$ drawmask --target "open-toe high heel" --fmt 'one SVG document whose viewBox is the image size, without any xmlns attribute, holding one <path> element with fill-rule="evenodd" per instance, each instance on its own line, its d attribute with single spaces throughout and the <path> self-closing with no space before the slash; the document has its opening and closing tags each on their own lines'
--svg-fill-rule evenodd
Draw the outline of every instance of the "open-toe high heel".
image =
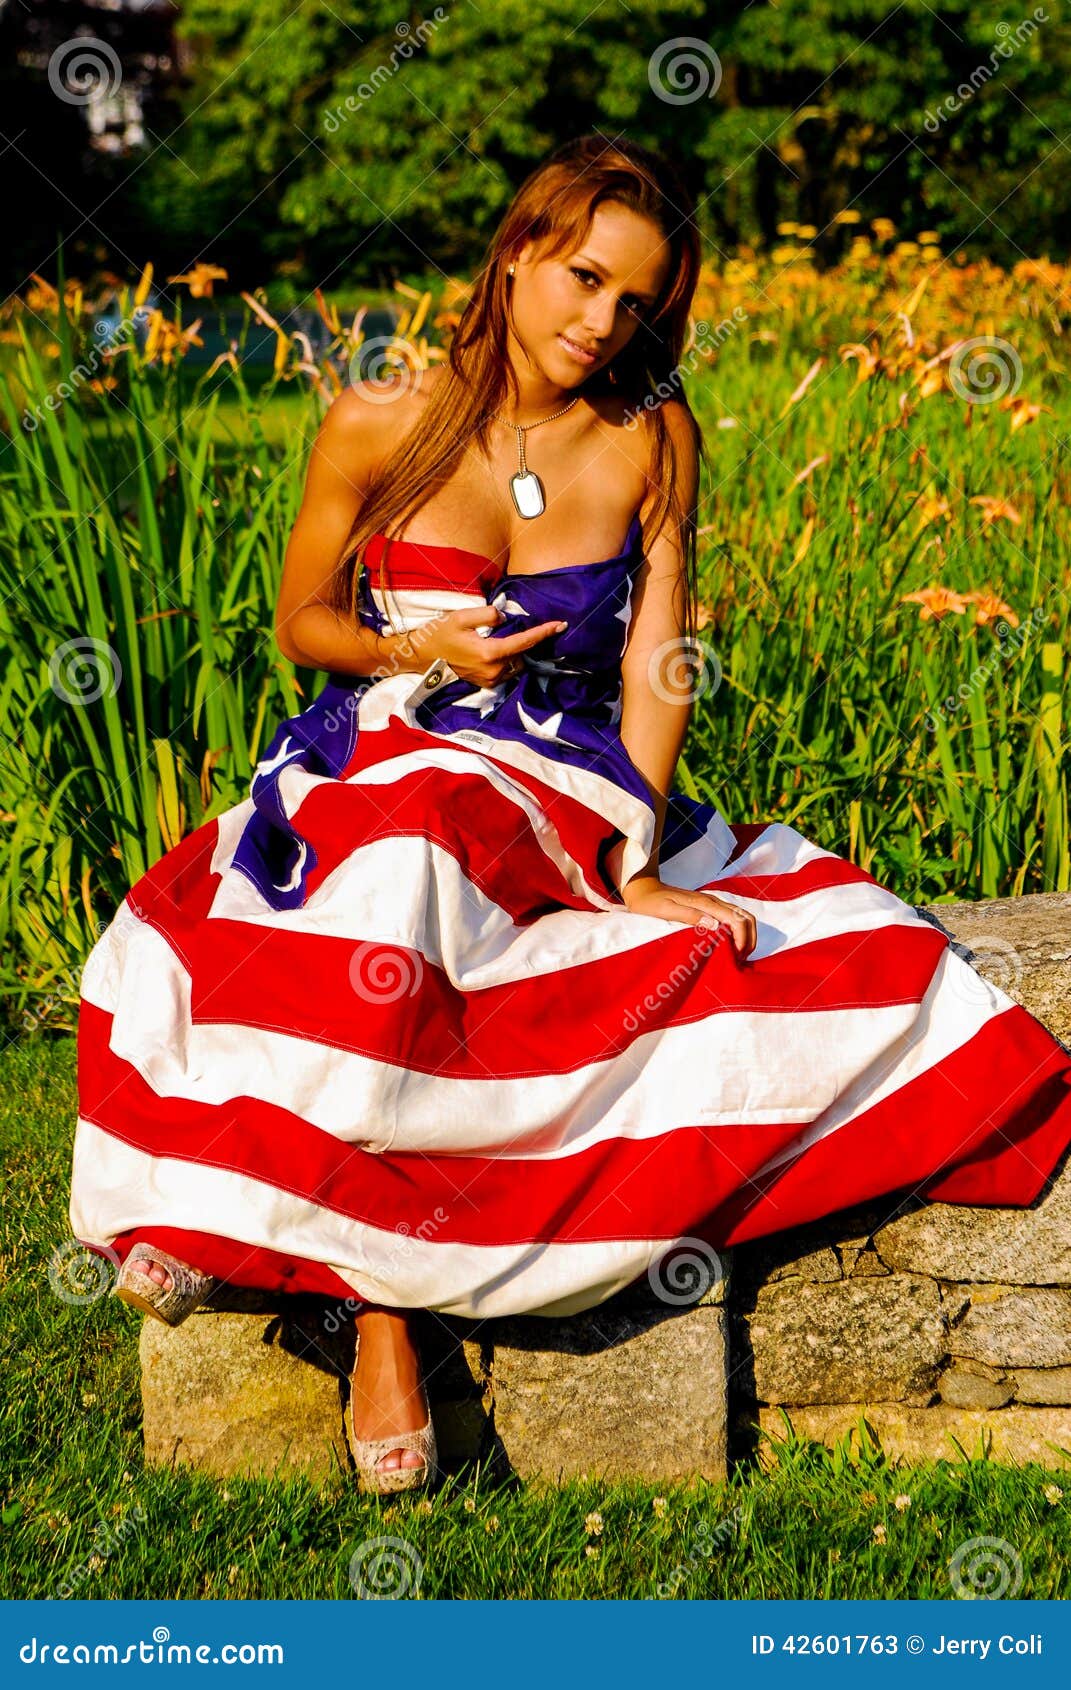
<svg viewBox="0 0 1071 1690">
<path fill-rule="evenodd" d="M 389 1435 L 379 1439 L 360 1439 L 355 1436 L 352 1415 L 353 1385 L 351 1376 L 350 1396 L 344 1409 L 344 1424 L 347 1441 L 357 1471 L 358 1487 L 361 1492 L 385 1494 L 419 1488 L 433 1483 L 438 1474 L 438 1449 L 425 1385 L 421 1383 L 421 1396 L 428 1418 L 423 1426 L 411 1431 Z M 392 1450 L 415 1450 L 423 1457 L 423 1465 L 381 1469 L 377 1463 Z"/>
<path fill-rule="evenodd" d="M 206 1275 L 152 1244 L 139 1241 L 132 1246 L 121 1267 L 113 1291 L 120 1300 L 157 1318 L 175 1328 L 199 1307 L 217 1284 L 216 1279 Z M 171 1276 L 171 1285 L 166 1288 L 144 1270 L 149 1263 L 160 1265 Z"/>
</svg>

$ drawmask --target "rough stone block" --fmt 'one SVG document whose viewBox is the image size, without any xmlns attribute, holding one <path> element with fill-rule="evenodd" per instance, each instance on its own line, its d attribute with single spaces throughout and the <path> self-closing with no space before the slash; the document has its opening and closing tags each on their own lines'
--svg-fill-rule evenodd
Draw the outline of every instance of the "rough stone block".
<svg viewBox="0 0 1071 1690">
<path fill-rule="evenodd" d="M 534 1316 L 495 1320 L 493 1376 L 495 1430 L 501 1450 L 520 1477 L 540 1477 L 555 1482 L 571 1477 L 725 1480 L 726 1472 L 726 1323 L 723 1309 L 707 1302 L 676 1312 L 638 1304 L 614 1307 L 609 1303 L 561 1321 Z"/>
<path fill-rule="evenodd" d="M 993 1409 L 1005 1406 L 1015 1395 L 1015 1380 L 991 1376 L 996 1370 L 975 1371 L 972 1363 L 955 1363 L 942 1374 L 939 1383 L 941 1401 L 959 1408 Z"/>
<path fill-rule="evenodd" d="M 825 1285 L 796 1281 L 762 1288 L 745 1326 L 753 1357 L 755 1399 L 767 1403 L 816 1403 L 899 1400 L 913 1394 L 931 1395 L 938 1367 L 946 1354 L 947 1340 L 938 1287 L 931 1279 L 897 1274 L 888 1278 L 841 1281 Z"/>
<path fill-rule="evenodd" d="M 148 1463 L 191 1464 L 221 1475 L 284 1476 L 300 1470 L 314 1480 L 342 1479 L 350 1465 L 342 1423 L 344 1373 L 337 1341 L 318 1331 L 316 1317 L 294 1311 L 284 1314 L 198 1311 L 175 1330 L 149 1316 L 143 1322 L 140 1341 L 145 1457 Z"/>
<path fill-rule="evenodd" d="M 1031 1208 L 977 1207 L 932 1203 L 901 1216 L 880 1229 L 874 1242 L 882 1260 L 897 1270 L 927 1273 L 939 1278 L 1045 1286 L 1071 1285 L 1071 1160 L 1063 1165 L 1049 1188 Z"/>
<path fill-rule="evenodd" d="M 143 1321 L 140 1344 L 146 1461 L 196 1465 L 221 1475 L 270 1475 L 303 1470 L 310 1478 L 347 1482 L 353 1471 L 343 1426 L 343 1411 L 356 1354 L 356 1331 L 346 1312 L 315 1298 L 282 1297 L 225 1287 L 201 1310 L 173 1330 L 150 1316 Z M 481 1452 L 489 1441 L 490 1415 L 489 1367 L 483 1346 L 466 1335 L 468 1324 L 421 1311 L 415 1323 L 442 1466 L 450 1467 Z"/>
<path fill-rule="evenodd" d="M 987 1444 L 991 1460 L 1014 1465 L 1029 1462 L 1071 1473 L 1071 1408 L 1011 1406 L 995 1410 L 973 1410 L 941 1404 L 925 1408 L 913 1408 L 891 1403 L 858 1403 L 794 1407 L 786 1410 L 797 1435 L 833 1446 L 851 1431 L 853 1449 L 858 1444 L 854 1429 L 863 1414 L 887 1455 L 910 1463 L 943 1459 L 953 1463 L 965 1459 L 953 1438 L 959 1441 L 968 1459 L 980 1458 Z M 786 1429 L 779 1409 L 762 1406 L 752 1418 L 775 1439 L 784 1439 Z M 759 1461 L 765 1466 L 772 1463 L 772 1453 L 763 1442 Z"/>
<path fill-rule="evenodd" d="M 1014 1376 L 1015 1400 L 1020 1403 L 1038 1405 L 1071 1405 L 1071 1367 L 1057 1367 L 1042 1369 L 1016 1368 Z"/>
<path fill-rule="evenodd" d="M 950 1336 L 949 1347 L 954 1355 L 1010 1368 L 1040 1368 L 1061 1367 L 1071 1363 L 1071 1291 L 1028 1287 L 1001 1287 L 999 1293 L 983 1301 L 971 1286 L 971 1307 Z"/>
</svg>

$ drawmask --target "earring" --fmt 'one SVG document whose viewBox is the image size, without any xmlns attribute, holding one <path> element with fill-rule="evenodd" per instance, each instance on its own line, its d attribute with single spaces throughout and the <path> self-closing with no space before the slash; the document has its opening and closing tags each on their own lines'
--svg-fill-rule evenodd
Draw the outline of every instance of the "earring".
<svg viewBox="0 0 1071 1690">
<path fill-rule="evenodd" d="M 507 274 L 512 277 L 515 273 L 515 263 L 510 263 L 507 269 Z"/>
<path fill-rule="evenodd" d="M 615 385 L 617 384 L 617 376 L 612 366 L 608 366 L 607 371 L 608 380 L 610 384 Z"/>
</svg>

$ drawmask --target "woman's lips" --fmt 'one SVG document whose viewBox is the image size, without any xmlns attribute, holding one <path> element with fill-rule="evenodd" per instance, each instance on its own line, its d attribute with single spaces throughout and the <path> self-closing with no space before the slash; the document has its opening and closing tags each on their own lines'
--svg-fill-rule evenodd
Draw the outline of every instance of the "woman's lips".
<svg viewBox="0 0 1071 1690">
<path fill-rule="evenodd" d="M 583 350 L 563 334 L 559 334 L 558 338 L 564 348 L 577 362 L 582 363 L 586 368 L 597 362 L 597 355 Z"/>
</svg>

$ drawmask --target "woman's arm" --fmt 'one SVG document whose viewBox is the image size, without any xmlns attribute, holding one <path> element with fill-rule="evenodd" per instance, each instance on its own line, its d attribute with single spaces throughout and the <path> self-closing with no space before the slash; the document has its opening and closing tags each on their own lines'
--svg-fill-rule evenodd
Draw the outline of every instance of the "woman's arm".
<svg viewBox="0 0 1071 1690">
<path fill-rule="evenodd" d="M 327 589 L 353 522 L 366 494 L 377 452 L 383 450 L 384 410 L 365 399 L 357 387 L 340 393 L 329 408 L 310 453 L 302 503 L 288 543 L 275 618 L 275 638 L 281 654 L 296 664 L 362 676 L 380 669 L 421 671 L 427 661 L 404 635 L 381 636 L 372 629 L 340 618 L 326 601 Z"/>
<path fill-rule="evenodd" d="M 742 953 L 752 950 L 755 940 L 754 917 L 711 893 L 665 886 L 659 878 L 658 865 L 668 796 L 689 725 L 695 685 L 683 632 L 687 585 L 683 545 L 679 535 L 665 527 L 649 548 L 634 585 L 628 640 L 622 660 L 622 691 L 621 740 L 632 761 L 649 786 L 656 820 L 653 846 L 647 864 L 620 889 L 629 910 L 693 924 L 727 922 Z M 683 405 L 671 400 L 663 409 L 675 440 L 680 496 L 684 510 L 693 510 L 698 486 L 698 457 Z M 610 853 L 611 872 L 619 872 L 620 849 Z"/>
<path fill-rule="evenodd" d="M 302 504 L 288 543 L 275 618 L 275 639 L 281 654 L 298 665 L 349 674 L 386 676 L 400 672 L 422 673 L 433 660 L 444 659 L 459 677 L 479 686 L 496 685 L 519 655 L 565 625 L 550 621 L 516 634 L 490 639 L 477 634 L 478 626 L 492 627 L 504 618 L 499 610 L 486 604 L 439 613 L 407 631 L 383 635 L 334 611 L 327 600 L 327 589 L 352 526 L 368 490 L 375 465 L 394 442 L 386 433 L 382 400 L 370 400 L 359 385 L 345 390 L 330 406 L 311 450 Z"/>
</svg>

